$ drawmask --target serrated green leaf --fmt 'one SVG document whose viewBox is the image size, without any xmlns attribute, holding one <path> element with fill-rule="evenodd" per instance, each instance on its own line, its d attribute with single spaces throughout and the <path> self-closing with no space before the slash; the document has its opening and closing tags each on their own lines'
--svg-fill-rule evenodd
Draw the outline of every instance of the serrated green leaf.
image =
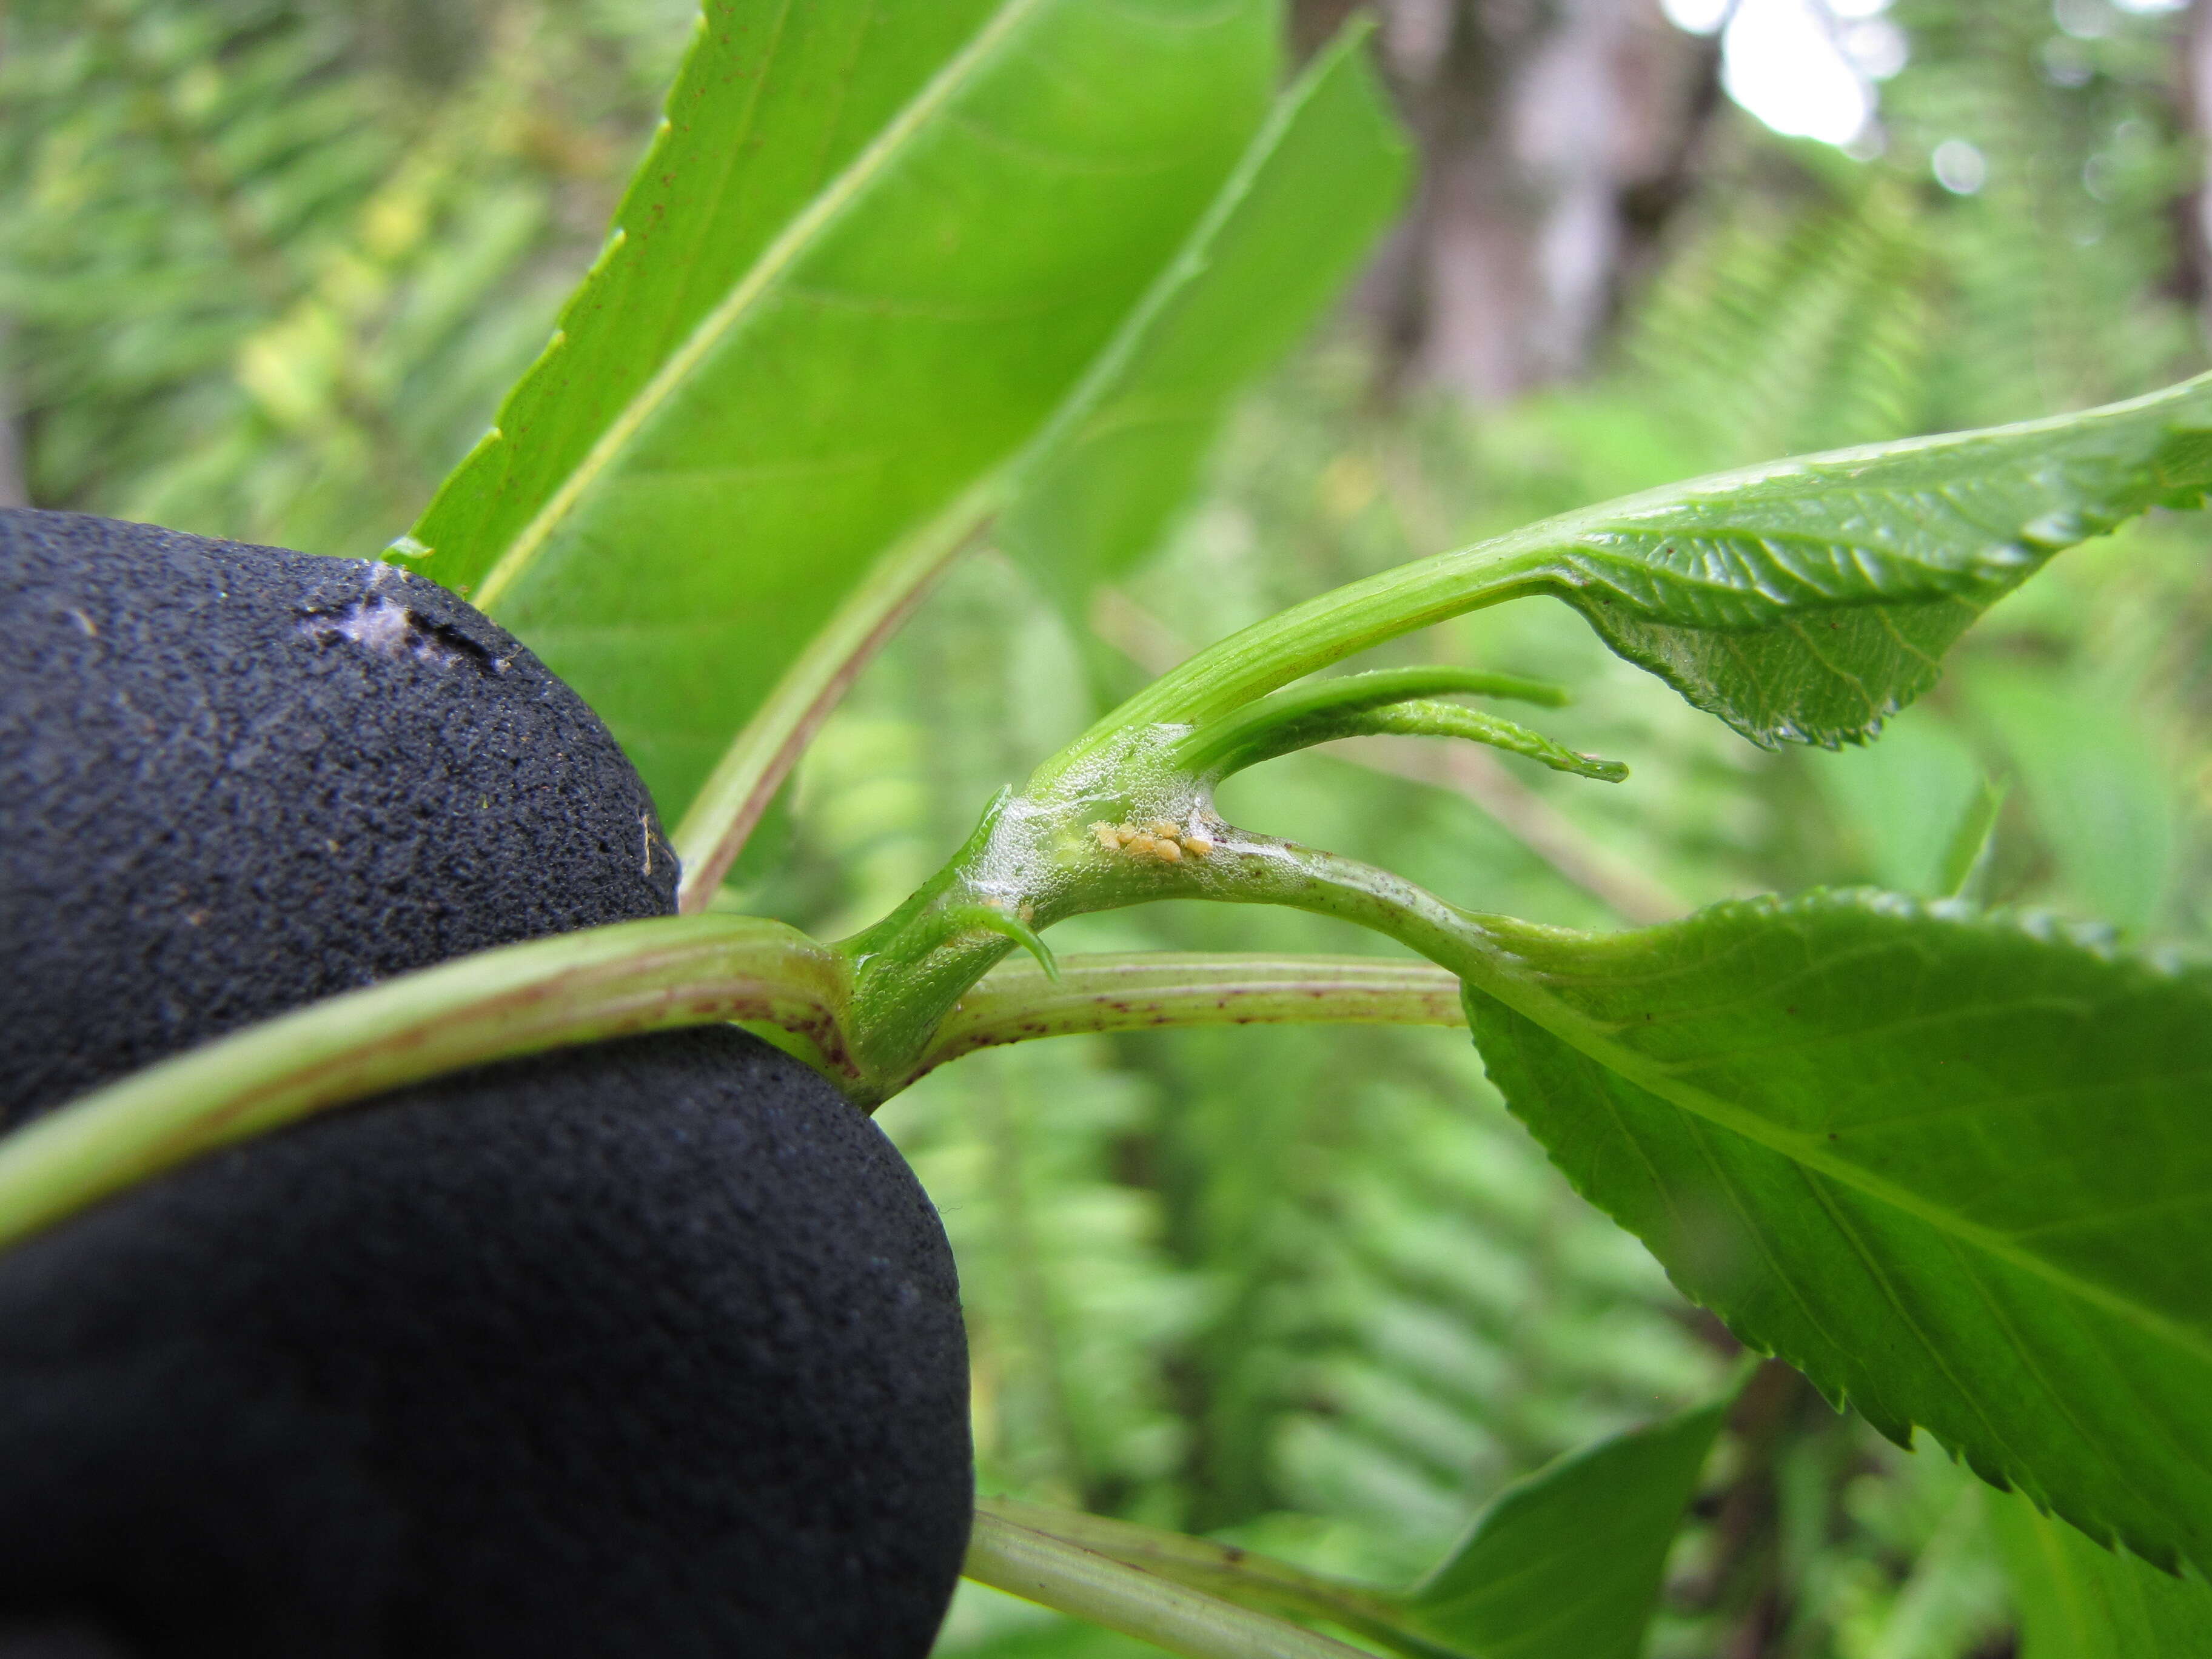
<svg viewBox="0 0 2212 1659">
<path fill-rule="evenodd" d="M 1000 524 L 1000 544 L 1029 567 L 1080 623 L 1091 586 L 1120 574 L 1151 550 L 1168 518 L 1187 495 L 1234 391 L 1291 348 L 1332 300 L 1397 209 L 1408 169 L 1408 152 L 1364 47 L 1369 26 L 1355 22 L 1323 52 L 1281 98 L 1218 199 L 1024 469 L 1017 497 Z"/>
<path fill-rule="evenodd" d="M 1559 588 L 1618 653 L 1668 679 L 1691 702 L 1719 715 L 1755 741 L 1836 742 L 1862 738 L 1934 683 L 1942 655 L 1979 613 L 2065 548 L 2156 506 L 2197 507 L 2212 482 L 2212 379 L 2201 378 L 2148 397 L 2081 414 L 1980 432 L 1835 452 L 1655 492 L 1571 517 L 1577 533 L 1558 562 Z"/>
<path fill-rule="evenodd" d="M 1502 971 L 1468 1006 L 1482 1054 L 1509 1100 L 1580 1189 L 1646 1242 L 1683 1290 L 1900 1441 L 1921 1424 L 1996 1483 L 2015 1485 L 2087 1529 L 2161 1563 L 2212 1558 L 2212 1297 L 2203 1279 L 2212 1240 L 2212 973 L 2117 956 L 2051 927 L 1863 893 L 1724 904 L 1677 924 L 1604 938 L 1498 921 Z"/>
<path fill-rule="evenodd" d="M 2009 1570 L 2021 1624 L 2020 1659 L 2212 1659 L 2212 1585 L 2160 1572 L 2144 1562 L 2102 1548 L 2072 1528 L 2037 1510 L 2016 1496 L 1991 1503 L 1991 1521 Z"/>
<path fill-rule="evenodd" d="M 1460 1549 L 1400 1604 L 1412 1628 L 1475 1659 L 1637 1659 L 1661 1589 L 1667 1556 L 1728 1407 L 1725 1401 L 1599 1442 L 1516 1483 L 1492 1503 Z"/>
<path fill-rule="evenodd" d="M 519 633 L 608 720 L 672 822 L 739 726 L 814 632 L 879 559 L 1001 465 L 1040 428 L 1180 244 L 1260 123 L 1277 69 L 1279 8 L 1272 0 L 1149 0 L 1105 7 L 1072 0 L 963 0 L 884 9 L 734 0 L 712 8 L 672 96 L 665 125 L 617 213 L 614 241 L 563 313 L 561 332 L 412 532 L 424 572 L 468 594 Z"/>
<path fill-rule="evenodd" d="M 1216 643 L 1141 690 L 1040 771 L 1040 780 L 1087 765 L 1132 726 L 1211 720 L 1341 658 L 1449 617 L 1537 592 L 1564 599 L 1615 649 L 1759 743 L 1860 741 L 1935 682 L 1942 654 L 1974 618 L 2063 550 L 2154 507 L 2197 507 L 2212 485 L 2212 375 L 2127 402 L 2044 421 L 1784 460 L 1672 485 L 1558 517 L 1474 546 L 1384 572 L 1303 604 Z"/>
<path fill-rule="evenodd" d="M 1983 605 L 1959 598 L 1842 610 L 1812 611 L 1757 629 L 1735 631 L 1667 623 L 1626 612 L 1606 593 L 1577 594 L 1573 601 L 1613 651 L 1667 681 L 1692 704 L 1717 715 L 1762 745 L 1788 741 L 1829 745 L 1871 735 L 1886 719 L 1936 684 L 1944 654 L 1978 616 Z"/>
</svg>

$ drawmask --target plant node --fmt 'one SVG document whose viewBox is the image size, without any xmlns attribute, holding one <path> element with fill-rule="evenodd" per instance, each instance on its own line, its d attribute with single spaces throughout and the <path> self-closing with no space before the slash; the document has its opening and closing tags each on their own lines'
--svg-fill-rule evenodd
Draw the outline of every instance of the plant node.
<svg viewBox="0 0 2212 1659">
<path fill-rule="evenodd" d="M 1221 780 L 1269 758 L 1342 737 L 1378 732 L 1459 738 L 1509 750 L 1576 775 L 1613 781 L 1626 768 L 1572 751 L 1510 720 L 1436 699 L 1454 694 L 1508 696 L 1555 706 L 1567 700 L 1560 689 L 1543 683 L 1450 667 L 1419 667 L 1335 678 L 1282 691 L 1204 724 L 1128 725 L 1060 756 L 1034 774 L 1024 793 L 1001 792 L 956 858 L 888 919 L 833 948 L 849 963 L 852 999 L 846 1019 L 858 1098 L 883 1098 L 914 1075 L 940 1025 L 973 985 L 1018 944 L 1056 981 L 1059 969 L 1041 933 L 1066 917 L 1168 898 L 1283 904 L 1335 914 L 1397 936 L 1459 972 L 1467 957 L 1456 925 L 1407 928 L 1399 911 L 1409 904 L 1424 917 L 1462 915 L 1404 883 L 1285 841 L 1238 830 L 1216 811 L 1212 795 Z"/>
</svg>

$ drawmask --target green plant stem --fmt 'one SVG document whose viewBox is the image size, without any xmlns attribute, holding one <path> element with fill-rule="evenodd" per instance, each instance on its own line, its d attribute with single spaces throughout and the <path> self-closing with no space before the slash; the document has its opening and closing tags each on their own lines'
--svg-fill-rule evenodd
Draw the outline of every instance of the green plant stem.
<svg viewBox="0 0 2212 1659">
<path fill-rule="evenodd" d="M 1631 862 L 1605 849 L 1543 796 L 1531 790 L 1482 746 L 1356 743 L 1318 750 L 1344 764 L 1451 791 L 1468 800 L 1565 880 L 1596 898 L 1630 923 L 1645 924 L 1675 919 L 1693 907 Z M 1093 611 L 1092 636 L 1151 676 L 1166 673 L 1195 653 L 1190 645 L 1117 588 L 1101 588 Z"/>
<path fill-rule="evenodd" d="M 702 917 L 639 921 L 505 947 L 393 980 L 269 1021 L 137 1073 L 0 1139 L 0 1246 L 13 1243 L 108 1194 L 198 1155 L 338 1104 L 460 1068 L 573 1043 L 712 1020 L 751 1019 L 799 1034 L 834 1057 L 842 1043 L 835 1014 L 843 1000 L 841 965 L 824 948 L 781 924 L 754 918 Z"/>
<path fill-rule="evenodd" d="M 1172 897 L 1283 905 L 1336 915 L 1392 936 L 1460 977 L 1492 977 L 1494 948 L 1478 919 L 1384 872 L 1229 826 L 1214 813 L 1204 791 L 1172 763 L 1177 729 L 1164 735 L 1142 733 L 1092 775 L 1078 775 L 1042 797 L 1000 797 L 956 859 L 884 921 L 835 948 L 848 960 L 854 988 L 850 1047 L 855 1071 L 874 1087 L 916 1075 L 975 985 L 1015 946 L 1008 928 L 992 919 L 1015 919 L 1031 935 L 1068 916 Z M 1151 835 L 1130 845 L 1109 845 L 1110 830 L 1149 825 L 1174 830 L 1171 857 Z M 1110 996 L 1093 1015 L 1112 1011 Z"/>
<path fill-rule="evenodd" d="M 1158 1026 L 1295 1021 L 1443 1024 L 1461 1021 L 1455 981 L 1425 965 L 1357 957 L 1200 956 L 1070 957 L 1058 983 L 1027 965 L 1011 966 L 973 990 L 920 1060 L 902 1073 L 864 1075 L 854 1061 L 846 963 L 828 948 L 773 921 L 719 915 L 635 922 L 514 945 L 394 979 L 246 1030 L 124 1079 L 0 1139 L 0 1248 L 30 1235 L 105 1196 L 211 1149 L 345 1103 L 453 1070 L 617 1036 L 723 1020 L 744 1023 L 821 1071 L 866 1110 L 939 1064 L 980 1048 L 1045 1036 Z"/>
<path fill-rule="evenodd" d="M 1181 663 L 1105 717 L 1033 775 L 1029 793 L 1042 796 L 1070 775 L 1091 773 L 1134 732 L 1202 726 L 1330 664 L 1397 636 L 1516 597 L 1542 592 L 1572 599 L 1613 646 L 1762 741 L 1848 737 L 1926 684 L 1902 669 L 1883 673 L 1866 709 L 1844 725 L 1832 708 L 1759 708 L 1740 684 L 1723 695 L 1687 637 L 1752 634 L 1815 612 L 1873 611 L 1893 636 L 1903 611 L 1917 617 L 1912 657 L 1948 644 L 1961 625 L 2057 551 L 2155 505 L 2197 506 L 2206 489 L 2203 437 L 2212 376 L 2096 410 L 2003 427 L 1834 452 L 1739 469 L 1586 507 L 1468 548 L 1406 564 L 1327 593 L 1247 628 Z M 1726 557 L 1668 565 L 1677 542 L 1727 550 Z M 1848 567 L 1793 562 L 1802 550 L 1830 554 L 1841 546 L 1854 553 Z M 1868 697 L 1871 660 L 1862 658 L 1850 671 L 1855 696 Z M 1951 504 L 1947 515 L 1896 509 L 1933 495 Z M 1920 606 L 1964 608 L 1940 628 Z M 1891 518 L 1878 528 L 1868 522 L 1870 505 L 1887 501 Z M 1673 630 L 1663 642 L 1635 630 Z"/>
<path fill-rule="evenodd" d="M 1392 872 L 1328 852 L 1269 837 L 1236 832 L 1212 860 L 1213 890 L 1205 896 L 1232 902 L 1272 904 L 1334 917 L 1392 938 L 1449 972 L 1468 989 L 1495 997 L 1574 1046 L 1599 1055 L 1606 1064 L 1631 1076 L 1652 1077 L 1655 1067 L 1632 1046 L 1614 1041 L 1613 1033 L 1559 997 L 1512 948 L 1516 937 L 1590 938 L 1588 933 L 1464 910 Z"/>
<path fill-rule="evenodd" d="M 1519 987 L 1510 952 L 1491 930 L 1492 919 L 1465 911 L 1394 873 L 1338 855 L 1268 837 L 1241 835 L 1227 850 L 1243 865 L 1242 890 L 1221 894 L 1233 902 L 1273 904 L 1340 918 L 1393 938 L 1480 988 L 1498 994 Z"/>
<path fill-rule="evenodd" d="M 1056 982 L 1030 963 L 1008 962 L 976 983 L 939 1027 L 915 1075 L 985 1047 L 1057 1036 L 1213 1024 L 1364 1024 L 1464 1025 L 1465 1018 L 1457 977 L 1427 963 L 1370 957 L 1147 952 L 1064 957 Z"/>
<path fill-rule="evenodd" d="M 1132 744 L 1092 781 L 1056 799 L 1001 796 L 957 857 L 883 923 L 834 948 L 848 961 L 854 989 L 848 1051 L 864 1091 L 900 1086 L 981 1029 L 1049 1036 L 1058 1018 L 1132 1024 L 1147 1023 L 1104 985 L 1081 984 L 1037 992 L 1018 1012 L 994 1010 L 987 996 L 972 1014 L 965 1006 L 978 983 L 1015 945 L 985 917 L 1018 917 L 1022 933 L 1039 932 L 1066 916 L 1166 898 L 1278 905 L 1336 917 L 1395 939 L 1472 988 L 1495 995 L 1577 1046 L 1612 1046 L 1517 962 L 1507 940 L 1532 925 L 1466 911 L 1389 872 L 1330 854 L 1236 829 L 1218 817 L 1201 788 L 1159 763 L 1176 738 L 1168 735 L 1158 750 Z M 1101 836 L 1129 822 L 1176 828 L 1176 857 L 1161 856 L 1157 839 L 1113 847 Z M 1203 1010 L 1204 989 L 1175 999 L 1190 1013 Z M 1635 1063 L 1632 1054 L 1607 1055 L 1607 1064 Z M 1401 1018 L 1410 1006 L 1395 1001 L 1389 1012 Z M 1285 988 L 1268 988 L 1280 1008 Z"/>
<path fill-rule="evenodd" d="M 1146 727 L 1187 728 L 1235 713 L 1257 698 L 1339 660 L 1419 628 L 1554 586 L 1553 550 L 1583 528 L 1571 514 L 1467 550 L 1403 565 L 1333 591 L 1245 629 L 1198 653 L 1123 703 L 1041 769 L 1030 781 L 1032 792 L 1093 766 L 1132 730 Z"/>
<path fill-rule="evenodd" d="M 1196 1590 L 979 1506 L 963 1571 L 970 1579 L 1194 1659 L 1358 1659 L 1359 1649 Z"/>
<path fill-rule="evenodd" d="M 1231 1545 L 1090 1514 L 1004 1498 L 980 1498 L 978 1510 L 1007 1523 L 1039 1532 L 1224 1601 L 1261 1612 L 1326 1621 L 1424 1659 L 1460 1659 L 1453 1650 L 1426 1641 L 1406 1628 L 1401 1610 L 1394 1600 L 1357 1585 L 1315 1575 L 1282 1561 Z"/>
</svg>

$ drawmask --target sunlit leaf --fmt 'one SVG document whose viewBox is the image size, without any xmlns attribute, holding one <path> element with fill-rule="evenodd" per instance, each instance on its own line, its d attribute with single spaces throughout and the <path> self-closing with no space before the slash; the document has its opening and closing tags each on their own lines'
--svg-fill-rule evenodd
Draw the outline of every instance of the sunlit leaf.
<svg viewBox="0 0 2212 1659">
<path fill-rule="evenodd" d="M 2197 507 L 2212 482 L 2212 380 L 2200 379 L 2131 402 L 2047 421 L 1802 458 L 1665 489 L 1570 516 L 1549 561 L 1547 584 L 1573 603 L 1616 652 L 1665 678 L 1685 696 L 1756 740 L 1832 743 L 1863 737 L 1935 683 L 1942 654 L 1978 615 L 2062 550 L 2155 506 Z"/>
<path fill-rule="evenodd" d="M 1259 623 L 1190 659 L 1128 702 L 1054 763 L 1079 764 L 1118 726 L 1139 721 L 1209 720 L 1351 653 L 1447 617 L 1531 593 L 1552 593 L 1575 606 L 1612 647 L 1758 743 L 1862 740 L 1936 682 L 1942 654 L 1979 614 L 2063 550 L 2154 507 L 2196 507 L 2212 484 L 2212 375 L 2128 402 L 2045 421 L 1796 458 L 1670 485 L 1557 517 L 1461 550 L 1385 571 Z"/>
<path fill-rule="evenodd" d="M 1046 437 L 999 530 L 1000 544 L 1026 563 L 1079 619 L 1091 585 L 1118 575 L 1151 550 L 1166 520 L 1188 494 L 1233 392 L 1287 350 L 1334 298 L 1397 208 L 1407 170 L 1407 149 L 1363 47 L 1366 28 L 1352 27 L 1322 54 L 1279 101 L 1220 196 Z"/>
<path fill-rule="evenodd" d="M 1071 0 L 966 0 L 895 7 L 800 6 L 745 0 L 712 9 L 671 97 L 668 118 L 617 215 L 614 240 L 562 315 L 561 331 L 412 533 L 422 568 L 510 625 L 609 720 L 673 822 L 734 732 L 840 601 L 872 567 L 1017 451 L 1064 397 L 1183 239 L 1260 123 L 1278 66 L 1279 9 L 1271 0 L 1151 0 L 1103 7 Z"/>
<path fill-rule="evenodd" d="M 701 788 L 673 836 L 685 867 L 684 908 L 704 902 L 812 731 L 874 650 L 901 626 L 934 576 L 1004 500 L 997 535 L 1062 603 L 1079 629 L 1095 584 L 1140 554 L 1189 488 L 1230 393 L 1293 342 L 1376 235 L 1400 194 L 1406 167 L 1405 150 L 1362 46 L 1370 26 L 1355 20 L 1275 101 L 1267 120 L 1187 240 L 1019 459 L 965 494 L 880 557 L 793 660 Z"/>
</svg>

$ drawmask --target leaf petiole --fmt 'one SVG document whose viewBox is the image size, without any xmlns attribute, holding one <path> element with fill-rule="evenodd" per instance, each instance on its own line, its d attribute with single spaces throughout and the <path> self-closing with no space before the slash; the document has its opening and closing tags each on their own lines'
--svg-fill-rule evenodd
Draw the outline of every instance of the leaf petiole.
<svg viewBox="0 0 2212 1659">
<path fill-rule="evenodd" d="M 1056 982 L 1030 964 L 1012 962 L 991 972 L 963 997 L 939 1029 L 917 1066 L 915 1076 L 983 1048 L 1061 1035 L 1200 1025 L 1294 1023 L 1463 1025 L 1465 1019 L 1457 976 L 1426 963 L 1373 957 L 1147 952 L 1062 957 Z"/>
<path fill-rule="evenodd" d="M 908 1070 L 866 1074 L 854 1064 L 846 963 L 831 950 L 773 921 L 713 915 L 633 922 L 514 945 L 394 979 L 248 1029 L 120 1080 L 0 1139 L 0 1249 L 33 1234 L 105 1196 L 214 1149 L 352 1102 L 449 1072 L 576 1043 L 719 1020 L 744 1024 L 823 1073 L 863 1109 L 872 1109 L 932 1069 L 982 1048 L 1079 1032 L 1264 1022 L 1463 1024 L 1456 979 L 1425 963 L 1369 957 L 1216 955 L 1067 957 L 1057 983 L 1028 963 L 1005 966 L 969 991 Z"/>
<path fill-rule="evenodd" d="M 1358 1659 L 1362 1650 L 1288 1622 L 1218 1599 L 1018 1521 L 979 1505 L 963 1572 L 975 1581 L 1116 1631 L 1190 1659 Z"/>
<path fill-rule="evenodd" d="M 2048 419 L 1783 460 L 1686 482 L 1570 513 L 1470 547 L 1403 565 L 1317 597 L 1227 637 L 1161 676 L 1039 769 L 1032 790 L 1092 770 L 1132 730 L 1206 725 L 1333 663 L 1411 631 L 1515 598 L 1545 592 L 1571 602 L 1614 649 L 1759 742 L 1858 740 L 1933 681 L 1937 657 L 1983 608 L 2023 581 L 2057 551 L 2157 505 L 2196 506 L 2212 481 L 2204 432 L 2212 425 L 2212 377 L 2200 377 L 2136 399 Z M 1803 633 L 1813 617 L 1828 621 L 1817 641 Z"/>
</svg>

